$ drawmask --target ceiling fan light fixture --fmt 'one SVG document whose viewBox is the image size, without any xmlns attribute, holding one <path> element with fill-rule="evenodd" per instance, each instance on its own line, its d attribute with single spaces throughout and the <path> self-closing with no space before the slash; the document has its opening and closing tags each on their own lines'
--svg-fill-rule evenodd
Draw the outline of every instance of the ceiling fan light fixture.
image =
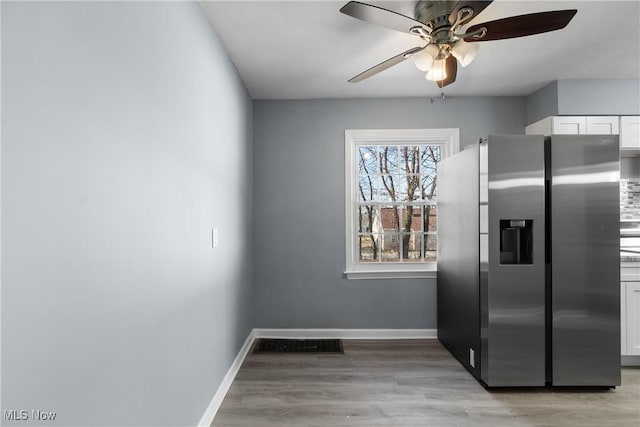
<svg viewBox="0 0 640 427">
<path fill-rule="evenodd" d="M 438 81 L 442 81 L 447 78 L 446 65 L 446 59 L 439 59 L 434 62 L 433 67 L 428 71 L 425 77 L 428 80 L 437 82 Z"/>
<path fill-rule="evenodd" d="M 463 40 L 458 40 L 455 44 L 451 50 L 451 54 L 458 60 L 461 66 L 465 67 L 471 63 L 475 58 L 479 50 L 479 46 L 475 43 L 468 43 Z"/>
<path fill-rule="evenodd" d="M 417 46 L 390 58 L 370 68 L 348 80 L 351 84 L 361 81 L 413 57 L 417 67 L 424 71 L 428 69 L 426 78 L 436 82 L 441 89 L 456 81 L 459 62 L 462 67 L 469 65 L 474 59 L 479 49 L 476 42 L 483 42 L 516 38 L 549 32 L 565 28 L 577 13 L 575 9 L 540 12 L 508 17 L 480 23 L 462 29 L 494 1 L 476 1 L 450 0 L 446 1 L 418 0 L 414 10 L 415 17 L 410 17 L 391 10 L 357 1 L 350 1 L 341 8 L 340 12 L 357 19 L 412 35 L 428 45 Z M 431 49 L 439 49 L 438 54 L 429 55 Z"/>
<path fill-rule="evenodd" d="M 419 70 L 427 72 L 432 68 L 435 60 L 439 53 L 439 48 L 434 44 L 430 44 L 420 52 L 414 55 L 414 64 Z"/>
</svg>

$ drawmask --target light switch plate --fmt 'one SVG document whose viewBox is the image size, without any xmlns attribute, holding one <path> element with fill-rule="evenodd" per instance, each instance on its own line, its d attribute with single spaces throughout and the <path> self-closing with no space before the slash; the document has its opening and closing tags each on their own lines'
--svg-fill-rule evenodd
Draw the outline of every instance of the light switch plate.
<svg viewBox="0 0 640 427">
<path fill-rule="evenodd" d="M 219 243 L 218 236 L 218 229 L 219 228 L 215 227 L 213 228 L 212 229 L 211 235 L 212 241 L 212 248 L 214 248 L 218 247 Z"/>
</svg>

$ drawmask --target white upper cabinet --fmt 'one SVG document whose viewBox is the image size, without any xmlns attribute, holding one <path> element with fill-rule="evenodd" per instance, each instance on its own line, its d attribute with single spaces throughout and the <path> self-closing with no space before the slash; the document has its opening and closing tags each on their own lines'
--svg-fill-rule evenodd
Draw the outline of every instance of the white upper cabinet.
<svg viewBox="0 0 640 427">
<path fill-rule="evenodd" d="M 526 134 L 559 135 L 601 135 L 606 134 L 611 135 L 615 135 L 619 134 L 619 116 L 551 116 L 534 123 L 526 127 Z"/>
<path fill-rule="evenodd" d="M 586 134 L 597 135 L 619 135 L 619 116 L 586 116 Z"/>
<path fill-rule="evenodd" d="M 552 117 L 549 117 L 533 123 L 525 127 L 525 134 L 530 135 L 543 135 L 547 136 L 552 134 Z"/>
<path fill-rule="evenodd" d="M 621 304 L 623 299 L 626 305 L 623 309 L 623 315 L 622 322 L 626 325 L 622 329 L 626 336 L 622 340 L 626 347 L 626 352 L 624 347 L 622 355 L 640 355 L 640 282 L 623 282 L 621 292 L 625 292 L 624 297 L 621 296 Z"/>
<path fill-rule="evenodd" d="M 640 150 L 640 116 L 620 116 L 620 150 Z"/>
<path fill-rule="evenodd" d="M 556 134 L 557 135 L 567 135 L 586 134 L 586 117 L 582 116 L 555 116 L 551 118 L 551 124 L 550 135 Z"/>
<path fill-rule="evenodd" d="M 626 302 L 626 288 L 627 283 L 621 281 L 620 298 L 620 307 L 621 321 L 620 325 L 621 329 L 621 355 L 627 355 L 627 325 Z"/>
</svg>

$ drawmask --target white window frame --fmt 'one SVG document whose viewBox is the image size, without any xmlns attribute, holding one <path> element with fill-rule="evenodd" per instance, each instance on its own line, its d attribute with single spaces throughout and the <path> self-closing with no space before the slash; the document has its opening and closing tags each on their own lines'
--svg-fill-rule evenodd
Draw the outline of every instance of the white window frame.
<svg viewBox="0 0 640 427">
<path fill-rule="evenodd" d="M 349 279 L 419 278 L 435 278 L 437 273 L 437 263 L 359 263 L 356 235 L 357 225 L 354 198 L 356 193 L 355 188 L 358 181 L 358 169 L 356 161 L 358 147 L 364 145 L 440 145 L 442 159 L 459 152 L 459 128 L 441 128 L 436 129 L 345 129 L 345 223 L 346 261 L 345 276 Z"/>
</svg>

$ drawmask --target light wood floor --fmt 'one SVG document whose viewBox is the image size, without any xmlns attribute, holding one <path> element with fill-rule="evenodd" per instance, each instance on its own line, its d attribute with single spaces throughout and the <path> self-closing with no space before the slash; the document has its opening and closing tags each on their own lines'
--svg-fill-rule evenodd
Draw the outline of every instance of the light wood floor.
<svg viewBox="0 0 640 427">
<path fill-rule="evenodd" d="M 252 354 L 248 355 L 222 404 L 212 426 L 306 426 L 556 426 L 640 426 L 640 368 L 622 368 L 622 385 L 613 390 L 576 389 L 564 390 L 540 389 L 513 389 L 487 392 L 436 340 L 344 340 L 344 355 L 278 354 Z"/>
</svg>

